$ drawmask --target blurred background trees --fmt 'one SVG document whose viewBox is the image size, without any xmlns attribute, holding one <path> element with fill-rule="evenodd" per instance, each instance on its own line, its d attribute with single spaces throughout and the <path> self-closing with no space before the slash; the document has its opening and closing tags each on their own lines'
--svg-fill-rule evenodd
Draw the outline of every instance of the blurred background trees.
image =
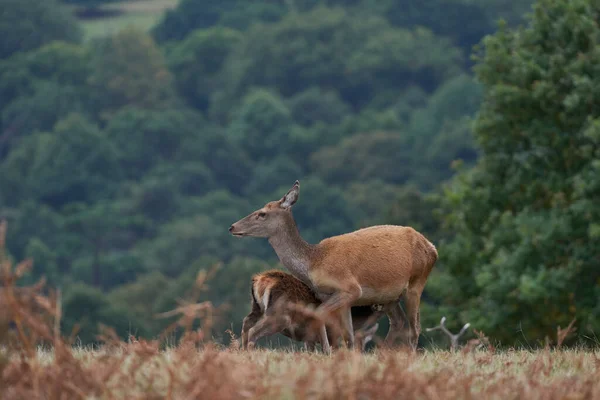
<svg viewBox="0 0 600 400">
<path fill-rule="evenodd" d="M 598 7 L 589 0 L 539 0 L 534 9 L 531 1 L 411 0 L 348 0 L 240 1 L 152 0 L 100 2 L 5 0 L 0 17 L 0 216 L 9 220 L 9 248 L 14 258 L 35 257 L 35 268 L 29 282 L 44 274 L 52 285 L 63 288 L 67 331 L 80 322 L 82 342 L 93 341 L 98 322 L 116 326 L 118 334 L 156 335 L 169 322 L 152 318 L 155 313 L 167 311 L 191 290 L 196 272 L 221 261 L 222 265 L 204 296 L 215 304 L 230 303 L 216 326 L 216 338 L 225 340 L 227 327 L 237 332 L 248 309 L 250 275 L 278 263 L 274 253 L 265 240 L 236 240 L 226 231 L 230 224 L 270 200 L 278 198 L 299 178 L 305 195 L 293 211 L 304 238 L 312 242 L 372 224 L 389 223 L 414 226 L 436 243 L 441 257 L 424 295 L 422 326 L 434 326 L 444 314 L 457 328 L 467 321 L 501 343 L 537 345 L 576 316 L 581 339 L 597 328 L 600 309 L 599 199 L 598 46 Z M 107 11 L 103 23 L 120 27 L 114 31 L 99 32 L 94 21 L 75 19 L 82 6 Z M 432 338 L 423 334 L 423 346 Z"/>
</svg>

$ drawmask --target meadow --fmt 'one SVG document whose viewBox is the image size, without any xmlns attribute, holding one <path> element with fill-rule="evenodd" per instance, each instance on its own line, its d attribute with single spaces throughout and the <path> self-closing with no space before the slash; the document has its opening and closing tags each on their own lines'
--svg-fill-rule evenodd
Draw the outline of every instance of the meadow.
<svg viewBox="0 0 600 400">
<path fill-rule="evenodd" d="M 5 398 L 106 398 L 151 399 L 156 398 L 179 399 L 236 399 L 240 398 L 273 399 L 277 398 L 310 399 L 342 398 L 347 399 L 473 399 L 600 399 L 600 353 L 575 350 L 518 351 L 494 352 L 487 349 L 452 352 L 439 350 L 413 354 L 401 351 L 380 351 L 364 354 L 343 350 L 330 356 L 300 352 L 261 350 L 246 352 L 235 349 L 220 349 L 208 344 L 199 349 L 191 341 L 167 350 L 161 350 L 153 343 L 132 341 L 100 350 L 76 349 L 54 353 L 42 349 L 29 358 L 17 358 L 2 363 L 2 378 L 0 382 Z"/>
</svg>

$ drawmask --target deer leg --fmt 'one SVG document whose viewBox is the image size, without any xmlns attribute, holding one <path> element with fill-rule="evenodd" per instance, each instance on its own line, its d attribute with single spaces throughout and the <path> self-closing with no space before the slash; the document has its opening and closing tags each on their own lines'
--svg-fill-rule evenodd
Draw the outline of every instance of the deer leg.
<svg viewBox="0 0 600 400">
<path fill-rule="evenodd" d="M 351 312 L 351 307 L 347 307 L 347 310 L 341 312 L 342 326 L 347 332 L 353 332 L 351 333 L 353 334 L 348 337 L 348 346 L 350 349 L 354 349 L 355 339 L 354 334 L 354 330 Z"/>
<path fill-rule="evenodd" d="M 325 319 L 330 315 L 340 313 L 343 333 L 342 338 L 345 334 L 349 339 L 352 349 L 354 345 L 354 333 L 352 328 L 351 307 L 352 303 L 360 297 L 362 292 L 361 288 L 357 285 L 354 290 L 346 291 L 338 291 L 331 295 L 324 301 L 319 306 L 317 310 Z"/>
<path fill-rule="evenodd" d="M 386 313 L 388 316 L 389 322 L 390 324 L 388 332 L 384 340 L 385 345 L 391 347 L 395 341 L 402 332 L 404 327 L 404 323 L 407 317 L 399 303 L 400 302 L 394 302 L 386 306 Z"/>
<path fill-rule="evenodd" d="M 327 330 L 325 325 L 323 322 L 321 325 L 319 335 L 320 333 L 320 339 L 322 347 L 324 353 L 329 354 L 331 353 L 331 349 L 327 334 Z"/>
<path fill-rule="evenodd" d="M 285 328 L 286 324 L 281 322 L 279 318 L 269 315 L 265 315 L 249 330 L 248 335 L 248 344 L 249 348 L 254 348 L 257 341 L 262 337 L 269 336 L 282 331 Z"/>
<path fill-rule="evenodd" d="M 409 344 L 413 350 L 416 350 L 421 329 L 420 322 L 420 313 L 419 308 L 422 289 L 416 288 L 409 288 L 408 292 L 407 290 L 405 301 L 407 310 L 407 314 L 409 325 Z"/>
<path fill-rule="evenodd" d="M 243 321 L 242 326 L 242 349 L 246 350 L 248 346 L 248 331 L 253 327 L 254 327 L 261 316 L 259 313 L 252 312 L 246 316 Z"/>
</svg>

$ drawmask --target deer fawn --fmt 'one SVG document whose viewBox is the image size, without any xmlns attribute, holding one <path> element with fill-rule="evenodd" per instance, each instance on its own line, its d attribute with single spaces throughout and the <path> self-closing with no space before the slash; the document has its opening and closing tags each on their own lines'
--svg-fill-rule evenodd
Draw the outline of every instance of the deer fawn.
<svg viewBox="0 0 600 400">
<path fill-rule="evenodd" d="M 242 328 L 242 349 L 252 348 L 260 338 L 277 333 L 281 333 L 291 339 L 304 342 L 310 350 L 314 350 L 317 342 L 321 342 L 324 353 L 330 353 L 329 341 L 334 341 L 329 330 L 304 307 L 317 306 L 322 304 L 308 286 L 290 274 L 277 270 L 271 270 L 252 276 L 252 308 L 250 313 L 244 318 Z M 359 348 L 364 351 L 366 344 L 370 341 L 378 327 L 378 323 L 367 329 L 368 325 L 376 321 L 384 312 L 381 306 L 352 307 L 352 320 L 354 329 L 360 334 L 361 338 L 357 343 Z"/>
<path fill-rule="evenodd" d="M 350 347 L 354 347 L 354 336 L 350 310 L 352 306 L 384 304 L 390 323 L 390 328 L 384 342 L 391 344 L 403 328 L 405 315 L 399 303 L 401 296 L 405 295 L 408 324 L 408 341 L 411 348 L 416 349 L 420 328 L 419 308 L 421 295 L 429 275 L 438 257 L 436 247 L 414 228 L 389 225 L 374 226 L 325 239 L 314 246 L 303 240 L 298 230 L 291 211 L 299 196 L 299 183 L 298 180 L 280 200 L 272 201 L 232 225 L 229 230 L 234 236 L 267 237 L 283 265 L 297 278 L 309 286 L 322 302 L 317 311 L 323 315 L 337 313 L 341 319 Z"/>
</svg>

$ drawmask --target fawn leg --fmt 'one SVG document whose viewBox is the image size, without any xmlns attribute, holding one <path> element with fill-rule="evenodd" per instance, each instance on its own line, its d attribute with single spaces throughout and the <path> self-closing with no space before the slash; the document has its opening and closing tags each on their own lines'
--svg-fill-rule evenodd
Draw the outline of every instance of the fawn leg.
<svg viewBox="0 0 600 400">
<path fill-rule="evenodd" d="M 331 353 L 331 349 L 328 338 L 327 333 L 326 327 L 324 323 L 322 323 L 319 331 L 320 339 L 322 347 L 324 353 L 329 354 Z"/>
<path fill-rule="evenodd" d="M 269 336 L 282 331 L 286 327 L 286 323 L 281 321 L 280 319 L 274 316 L 269 315 L 265 315 L 248 331 L 248 344 L 249 348 L 254 348 L 257 341 L 262 337 Z"/>
<path fill-rule="evenodd" d="M 253 296 L 252 308 L 250 313 L 244 318 L 242 326 L 242 349 L 246 350 L 248 346 L 248 332 L 257 322 L 261 318 L 262 314 L 260 307 L 254 299 Z"/>
</svg>

